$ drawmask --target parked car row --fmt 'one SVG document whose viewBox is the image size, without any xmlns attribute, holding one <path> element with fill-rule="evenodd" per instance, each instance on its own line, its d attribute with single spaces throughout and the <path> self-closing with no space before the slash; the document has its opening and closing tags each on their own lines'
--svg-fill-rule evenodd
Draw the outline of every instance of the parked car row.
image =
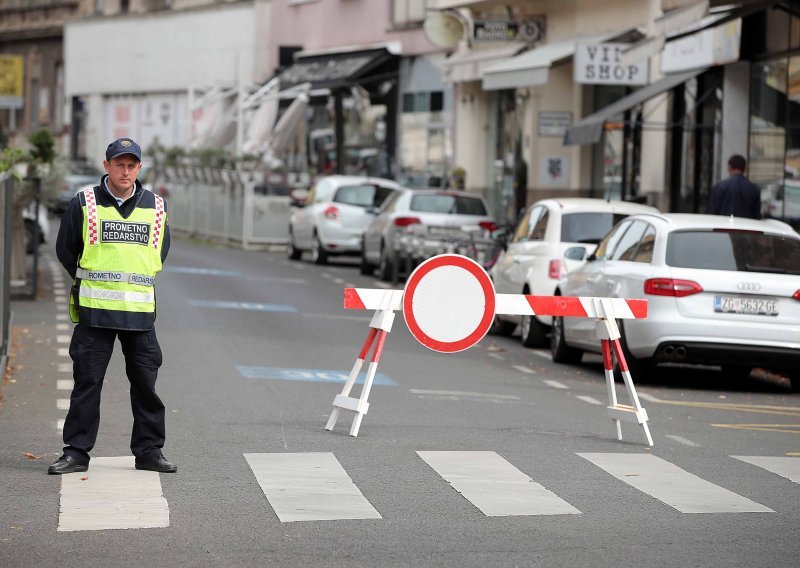
<svg viewBox="0 0 800 568">
<path fill-rule="evenodd" d="M 657 209 L 641 204 L 595 199 L 567 198 L 538 200 L 519 219 L 497 259 L 485 264 L 497 293 L 648 299 L 648 318 L 621 323 L 621 342 L 630 369 L 636 375 L 661 362 L 721 366 L 726 378 L 737 382 L 749 376 L 755 366 L 788 375 L 794 390 L 800 389 L 800 236 L 790 226 L 779 221 L 690 214 L 661 214 Z M 407 189 L 385 179 L 348 176 L 332 176 L 321 179 L 290 216 L 288 257 L 298 260 L 304 251 L 310 251 L 312 261 L 323 265 L 332 254 L 360 255 L 362 275 L 377 271 L 380 279 L 396 279 L 398 268 L 442 252 L 443 244 L 463 245 L 465 230 L 475 226 L 489 235 L 496 223 L 481 195 L 434 189 Z M 592 319 L 537 316 L 496 316 L 490 333 L 510 336 L 519 325 L 522 343 L 528 347 L 550 347 L 554 362 L 579 363 L 584 352 L 600 352 Z"/>
</svg>

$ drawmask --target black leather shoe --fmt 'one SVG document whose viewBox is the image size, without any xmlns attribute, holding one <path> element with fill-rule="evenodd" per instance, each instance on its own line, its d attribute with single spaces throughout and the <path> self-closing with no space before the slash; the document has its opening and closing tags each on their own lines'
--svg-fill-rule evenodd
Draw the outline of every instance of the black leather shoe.
<svg viewBox="0 0 800 568">
<path fill-rule="evenodd" d="M 84 472 L 88 470 L 88 466 L 77 462 L 72 456 L 63 455 L 48 468 L 48 474 L 57 475 L 79 472 Z"/>
<path fill-rule="evenodd" d="M 151 458 L 136 458 L 135 463 L 135 468 L 139 470 L 146 470 L 164 473 L 173 473 L 177 472 L 177 466 L 170 462 L 162 455 L 158 455 Z"/>
</svg>

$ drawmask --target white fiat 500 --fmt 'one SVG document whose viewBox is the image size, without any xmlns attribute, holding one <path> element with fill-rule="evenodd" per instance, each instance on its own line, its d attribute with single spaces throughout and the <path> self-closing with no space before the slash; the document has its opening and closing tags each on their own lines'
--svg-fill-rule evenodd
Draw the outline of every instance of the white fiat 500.
<svg viewBox="0 0 800 568">
<path fill-rule="evenodd" d="M 789 375 L 794 390 L 800 390 L 800 237 L 790 226 L 775 220 L 760 221 L 732 217 L 685 214 L 649 214 L 629 217 L 614 227 L 583 266 L 571 272 L 558 286 L 557 295 L 648 299 L 648 318 L 639 320 L 623 320 L 621 327 L 623 348 L 633 373 L 640 372 L 649 364 L 666 362 L 721 365 L 728 381 L 740 381 L 748 377 L 754 366 Z M 578 363 L 583 351 L 600 351 L 593 320 L 586 318 L 554 317 L 551 350 L 555 362 Z"/>
<path fill-rule="evenodd" d="M 655 208 L 635 203 L 584 198 L 543 199 L 530 206 L 521 217 L 507 247 L 490 271 L 497 293 L 545 295 L 553 295 L 559 280 L 572 270 L 583 264 L 586 257 L 592 253 L 597 244 L 618 221 L 632 214 L 646 212 L 659 212 Z M 526 347 L 546 346 L 552 318 L 548 316 L 508 316 L 498 315 L 495 319 L 491 332 L 498 335 L 509 335 L 521 323 L 521 340 Z"/>
<path fill-rule="evenodd" d="M 397 183 L 385 179 L 357 176 L 337 176 L 321 177 L 308 193 L 305 202 L 297 205 L 289 219 L 288 255 L 291 260 L 298 260 L 304 251 L 310 251 L 312 263 L 325 264 L 331 255 L 361 255 L 362 234 L 374 217 L 368 211 L 381 206 L 388 197 L 401 188 Z"/>
</svg>

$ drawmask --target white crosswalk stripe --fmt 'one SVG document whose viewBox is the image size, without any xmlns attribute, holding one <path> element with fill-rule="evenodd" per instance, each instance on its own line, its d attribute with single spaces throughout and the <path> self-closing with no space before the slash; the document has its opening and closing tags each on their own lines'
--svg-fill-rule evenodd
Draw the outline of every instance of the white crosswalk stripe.
<svg viewBox="0 0 800 568">
<path fill-rule="evenodd" d="M 536 515 L 580 514 L 580 511 L 539 484 L 494 452 L 488 451 L 418 451 L 418 455 L 455 489 L 487 516 Z"/>
<path fill-rule="evenodd" d="M 800 458 L 796 457 L 781 457 L 759 456 L 731 456 L 731 457 L 760 467 L 778 475 L 786 478 L 795 483 L 800 484 Z"/>
<path fill-rule="evenodd" d="M 352 519 L 380 519 L 381 515 L 372 506 L 353 483 L 333 453 L 318 452 L 314 453 L 249 453 L 244 455 L 265 495 L 279 519 L 283 522 Z"/>
<path fill-rule="evenodd" d="M 731 513 L 754 512 L 774 512 L 773 510 L 705 480 L 680 468 L 673 464 L 650 454 L 620 453 L 580 453 L 579 455 L 622 481 L 659 500 L 683 513 Z"/>
<path fill-rule="evenodd" d="M 169 510 L 167 502 L 162 493 L 160 478 L 157 472 L 135 470 L 133 457 L 98 457 L 91 460 L 88 472 L 62 475 L 58 531 L 70 531 L 168 527 L 169 523 Z"/>
</svg>

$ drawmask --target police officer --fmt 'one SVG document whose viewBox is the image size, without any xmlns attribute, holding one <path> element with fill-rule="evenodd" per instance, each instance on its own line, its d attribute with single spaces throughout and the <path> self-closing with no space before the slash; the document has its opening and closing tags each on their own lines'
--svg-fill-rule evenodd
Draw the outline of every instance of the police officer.
<svg viewBox="0 0 800 568">
<path fill-rule="evenodd" d="M 168 253 L 170 243 L 165 200 L 143 188 L 137 177 L 141 168 L 141 148 L 131 138 L 119 138 L 107 147 L 104 166 L 106 172 L 99 185 L 82 191 L 70 203 L 62 219 L 56 245 L 58 259 L 74 280 L 70 295 L 69 312 L 75 326 L 69 351 L 73 362 L 74 385 L 63 430 L 64 448 L 62 456 L 48 468 L 49 475 L 86 471 L 99 427 L 101 389 L 115 340 L 119 339 L 125 359 L 133 416 L 131 447 L 137 469 L 175 473 L 178 469 L 161 454 L 165 439 L 165 408 L 154 388 L 162 358 L 154 327 L 156 306 L 154 282 Z"/>
</svg>

